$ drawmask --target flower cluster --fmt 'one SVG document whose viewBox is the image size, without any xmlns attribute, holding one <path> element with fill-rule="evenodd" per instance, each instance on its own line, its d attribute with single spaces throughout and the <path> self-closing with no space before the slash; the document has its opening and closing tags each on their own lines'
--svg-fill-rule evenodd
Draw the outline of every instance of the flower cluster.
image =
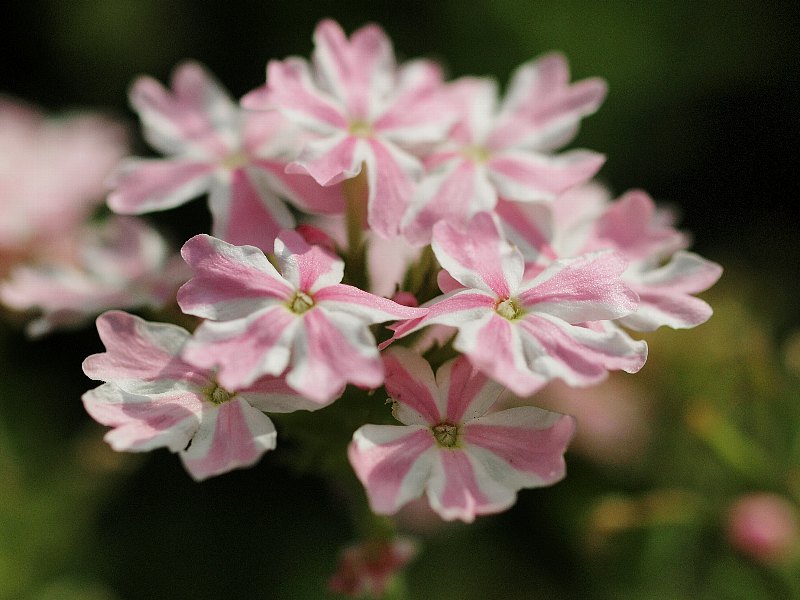
<svg viewBox="0 0 800 600">
<path fill-rule="evenodd" d="M 187 240 L 180 254 L 192 272 L 175 297 L 182 312 L 201 321 L 192 333 L 170 323 L 152 323 L 120 311 L 105 312 L 96 322 L 107 351 L 87 358 L 83 371 L 103 384 L 83 396 L 88 413 L 111 429 L 106 438 L 116 450 L 141 451 L 164 447 L 179 454 L 191 476 L 201 479 L 253 463 L 276 444 L 276 431 L 266 414 L 322 409 L 356 388 L 387 391 L 398 425 L 365 424 L 354 432 L 347 454 L 374 512 L 390 515 L 423 494 L 442 519 L 467 521 L 511 507 L 520 489 L 553 484 L 564 476 L 564 453 L 575 430 L 573 418 L 528 405 L 528 399 L 553 379 L 581 388 L 601 381 L 612 371 L 637 372 L 645 362 L 648 346 L 628 331 L 694 327 L 710 317 L 711 308 L 693 295 L 710 287 L 720 275 L 720 267 L 686 250 L 688 239 L 644 192 L 632 191 L 613 202 L 592 180 L 605 158 L 591 150 L 559 150 L 573 138 L 582 119 L 598 108 L 607 90 L 598 78 L 571 83 L 565 58 L 553 53 L 519 67 L 501 100 L 494 80 L 470 77 L 447 82 L 436 64 L 421 59 L 397 64 L 390 40 L 380 28 L 369 24 L 347 37 L 336 22 L 319 23 L 311 62 L 297 56 L 268 62 L 266 84 L 235 102 L 202 66 L 191 61 L 176 68 L 170 90 L 146 76 L 133 83 L 130 98 L 147 140 L 164 158 L 124 158 L 112 175 L 108 207 L 127 216 L 168 209 L 207 194 L 213 229 Z M 165 268 L 157 280 L 103 262 L 135 291 L 163 284 Z M 5 301 L 20 308 L 26 300 L 19 281 L 35 277 L 29 271 L 7 284 Z M 126 304 L 96 291 L 92 310 Z M 506 390 L 524 400 L 526 405 L 502 408 Z"/>
</svg>

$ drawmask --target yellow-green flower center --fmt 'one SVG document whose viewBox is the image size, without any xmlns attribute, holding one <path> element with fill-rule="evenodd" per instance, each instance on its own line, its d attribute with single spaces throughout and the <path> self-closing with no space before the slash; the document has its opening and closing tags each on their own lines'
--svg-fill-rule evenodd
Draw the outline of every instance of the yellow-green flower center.
<svg viewBox="0 0 800 600">
<path fill-rule="evenodd" d="M 208 401 L 217 406 L 229 401 L 234 398 L 236 394 L 235 392 L 231 392 L 221 387 L 214 381 L 204 392 L 204 395 Z"/>
<path fill-rule="evenodd" d="M 504 318 L 511 321 L 520 317 L 523 312 L 517 302 L 514 298 L 506 298 L 498 301 L 495 305 L 495 311 Z"/>
<path fill-rule="evenodd" d="M 239 150 L 231 154 L 222 160 L 221 166 L 232 171 L 233 170 L 246 166 L 250 161 L 249 156 L 243 151 Z"/>
<path fill-rule="evenodd" d="M 349 131 L 351 135 L 359 137 L 370 137 L 373 133 L 371 124 L 365 121 L 357 120 L 350 123 L 349 127 Z"/>
<path fill-rule="evenodd" d="M 461 152 L 463 156 L 478 163 L 486 163 L 491 157 L 491 151 L 485 147 L 477 145 L 471 145 L 463 148 Z"/>
<path fill-rule="evenodd" d="M 306 293 L 298 290 L 288 304 L 289 309 L 296 314 L 303 314 L 314 306 L 314 301 L 312 297 Z"/>
<path fill-rule="evenodd" d="M 443 422 L 431 427 L 431 430 L 438 446 L 444 448 L 452 448 L 457 447 L 459 439 L 459 426 L 447 422 Z"/>
</svg>

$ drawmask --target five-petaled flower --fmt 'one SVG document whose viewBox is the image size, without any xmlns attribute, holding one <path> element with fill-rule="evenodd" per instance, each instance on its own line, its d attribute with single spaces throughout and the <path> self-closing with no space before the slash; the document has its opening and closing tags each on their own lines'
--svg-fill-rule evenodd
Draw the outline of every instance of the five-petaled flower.
<svg viewBox="0 0 800 600">
<path fill-rule="evenodd" d="M 470 522 L 478 515 L 502 511 L 514 503 L 518 489 L 550 485 L 563 478 L 565 471 L 563 454 L 574 432 L 575 424 L 571 417 L 529 406 L 491 412 L 505 388 L 476 370 L 464 356 L 441 365 L 435 376 L 426 360 L 408 349 L 396 347 L 385 353 L 387 391 L 393 402 L 393 414 L 403 425 L 365 425 L 355 432 L 349 450 L 350 461 L 359 479 L 365 486 L 372 509 L 378 514 L 394 514 L 405 504 L 426 492 L 431 506 L 443 519 Z"/>
<path fill-rule="evenodd" d="M 194 479 L 200 480 L 255 463 L 263 453 L 276 447 L 276 431 L 270 419 L 263 412 L 291 412 L 299 409 L 313 410 L 322 406 L 302 397 L 289 388 L 281 377 L 263 377 L 246 386 L 225 388 L 219 385 L 213 370 L 202 369 L 182 361 L 180 354 L 190 336 L 183 328 L 167 323 L 151 323 L 122 311 L 109 311 L 96 320 L 99 333 L 107 352 L 90 356 L 82 364 L 87 377 L 106 382 L 85 393 L 83 399 L 86 410 L 97 422 L 114 428 L 106 434 L 106 440 L 115 450 L 140 452 L 162 447 L 179 454 L 186 469 Z"/>
<path fill-rule="evenodd" d="M 198 328 L 183 355 L 190 363 L 209 368 L 219 368 L 218 380 L 226 387 L 248 385 L 264 374 L 280 375 L 288 368 L 286 380 L 296 391 L 318 402 L 335 400 L 346 382 L 368 388 L 379 387 L 383 381 L 383 368 L 375 340 L 367 327 L 371 324 L 423 316 L 425 309 L 407 307 L 341 282 L 345 264 L 320 246 L 310 246 L 294 231 L 285 231 L 275 240 L 275 255 L 280 268 L 280 274 L 259 249 L 249 246 L 235 246 L 206 235 L 195 236 L 185 244 L 181 254 L 195 270 L 195 276 L 179 290 L 178 301 L 184 312 L 209 319 Z"/>
<path fill-rule="evenodd" d="M 174 72 L 171 92 L 151 77 L 139 77 L 131 88 L 130 101 L 140 116 L 146 138 L 151 145 L 169 157 L 162 159 L 128 158 L 121 163 L 111 181 L 114 190 L 108 199 L 109 207 L 120 214 L 137 214 L 173 208 L 205 193 L 209 194 L 208 202 L 213 218 L 213 235 L 237 244 L 252 244 L 269 250 L 279 230 L 294 225 L 294 218 L 279 197 L 288 199 L 301 208 L 315 212 L 342 212 L 343 200 L 339 188 L 323 189 L 307 176 L 285 174 L 287 157 L 293 156 L 300 138 L 292 126 L 277 113 L 248 113 L 242 110 L 203 66 L 194 62 L 184 62 Z"/>
<path fill-rule="evenodd" d="M 402 323 L 395 327 L 395 340 L 432 323 L 459 328 L 453 347 L 468 356 L 476 367 L 522 397 L 532 394 L 553 378 L 560 378 L 572 385 L 583 386 L 598 382 L 613 368 L 635 373 L 645 362 L 647 351 L 646 342 L 633 340 L 618 328 L 583 325 L 588 322 L 613 320 L 633 313 L 639 298 L 619 279 L 627 264 L 620 255 L 607 251 L 556 261 L 533 279 L 525 280 L 523 256 L 503 238 L 494 220 L 485 212 L 473 217 L 465 231 L 440 221 L 434 229 L 432 246 L 438 261 L 454 280 L 453 289 L 427 303 L 428 313 L 420 319 Z"/>
<path fill-rule="evenodd" d="M 442 82 L 440 67 L 428 61 L 417 60 L 397 66 L 390 40 L 379 26 L 369 25 L 357 30 L 348 40 L 338 23 L 325 19 L 317 27 L 314 34 L 313 68 L 305 60 L 295 57 L 280 61 L 270 61 L 267 67 L 267 84 L 242 98 L 245 108 L 276 109 L 311 135 L 295 161 L 288 166 L 287 172 L 309 174 L 321 185 L 328 186 L 356 176 L 365 164 L 369 188 L 368 217 L 370 228 L 381 236 L 392 237 L 398 234 L 401 220 L 413 193 L 414 182 L 422 176 L 423 168 L 417 153 L 433 143 L 442 141 L 453 120 L 453 110 L 439 98 Z"/>
</svg>

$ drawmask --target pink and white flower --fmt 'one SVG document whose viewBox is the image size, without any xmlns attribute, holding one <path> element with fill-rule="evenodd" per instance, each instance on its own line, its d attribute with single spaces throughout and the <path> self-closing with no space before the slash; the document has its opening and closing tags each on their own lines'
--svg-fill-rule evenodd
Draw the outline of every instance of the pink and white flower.
<svg viewBox="0 0 800 600">
<path fill-rule="evenodd" d="M 554 155 L 554 150 L 562 146 L 574 136 L 581 118 L 596 111 L 605 96 L 606 86 L 601 79 L 588 79 L 570 85 L 568 64 L 560 54 L 550 54 L 520 66 L 513 75 L 504 101 L 498 106 L 497 84 L 491 79 L 463 78 L 448 86 L 447 99 L 460 118 L 457 126 L 452 129 L 446 143 L 426 157 L 425 164 L 429 171 L 418 187 L 411 206 L 404 218 L 403 234 L 412 241 L 424 244 L 429 242 L 433 225 L 440 220 L 462 225 L 478 212 L 492 211 L 500 198 L 517 202 L 552 202 L 559 194 L 590 179 L 604 163 L 603 155 L 584 150 L 576 150 Z"/>
<path fill-rule="evenodd" d="M 395 347 L 383 355 L 386 366 L 386 389 L 393 402 L 393 414 L 403 425 L 365 425 L 355 432 L 348 453 L 351 464 L 365 488 L 373 511 L 380 514 L 393 514 L 410 501 L 426 493 L 431 506 L 443 519 L 470 522 L 478 515 L 500 512 L 514 504 L 518 489 L 550 485 L 562 479 L 565 473 L 563 454 L 574 432 L 575 424 L 571 417 L 533 407 L 519 407 L 492 413 L 492 407 L 505 389 L 476 370 L 464 356 L 445 363 L 434 376 L 429 364 L 417 354 L 407 349 Z"/>
<path fill-rule="evenodd" d="M 0 275 L 20 260 L 60 254 L 60 238 L 72 235 L 102 202 L 105 192 L 104 182 L 115 165 L 127 151 L 127 136 L 119 123 L 97 114 L 83 113 L 61 118 L 47 118 L 35 109 L 12 99 L 0 97 L 0 206 L 3 216 L 0 220 Z"/>
<path fill-rule="evenodd" d="M 298 144 L 298 132 L 277 113 L 245 113 L 212 76 L 197 62 L 185 62 L 174 71 L 171 92 L 151 77 L 141 77 L 134 82 L 130 94 L 131 104 L 140 116 L 146 139 L 155 148 L 169 157 L 164 159 L 129 158 L 121 163 L 111 182 L 115 189 L 108 199 L 109 206 L 118 213 L 137 214 L 173 208 L 207 192 L 213 220 L 213 234 L 236 244 L 254 244 L 269 250 L 279 230 L 294 225 L 294 218 L 279 197 L 288 199 L 302 209 L 317 212 L 342 212 L 344 201 L 338 188 L 323 189 L 307 176 L 285 174 L 285 166 Z"/>
<path fill-rule="evenodd" d="M 674 218 L 670 212 L 658 209 L 652 199 L 643 191 L 633 189 L 612 203 L 607 192 L 599 186 L 587 186 L 566 193 L 549 207 L 527 207 L 503 201 L 496 208 L 512 240 L 519 246 L 529 263 L 525 272 L 529 275 L 539 271 L 556 258 L 605 249 L 611 249 L 623 255 L 630 262 L 621 279 L 641 298 L 636 312 L 619 319 L 618 323 L 636 331 L 652 331 L 661 326 L 676 328 L 692 328 L 706 321 L 713 313 L 708 303 L 692 296 L 711 287 L 721 276 L 722 268 L 717 264 L 685 250 L 689 243 L 688 236 L 674 228 Z"/>
<path fill-rule="evenodd" d="M 453 122 L 452 110 L 438 98 L 442 82 L 440 69 L 431 62 L 419 60 L 397 66 L 390 40 L 379 26 L 368 25 L 358 30 L 348 39 L 338 24 L 325 19 L 317 26 L 314 35 L 313 65 L 298 57 L 267 63 L 267 84 L 245 96 L 242 101 L 245 107 L 256 109 L 276 108 L 312 135 L 295 161 L 288 166 L 287 173 L 308 173 L 321 185 L 328 186 L 356 176 L 365 168 L 369 187 L 368 220 L 371 229 L 386 238 L 399 234 L 400 222 L 412 195 L 414 182 L 422 176 L 423 168 L 416 154 L 422 149 L 441 140 Z"/>
<path fill-rule="evenodd" d="M 184 245 L 182 255 L 195 271 L 195 276 L 179 291 L 178 300 L 184 312 L 209 319 L 199 327 L 183 355 L 188 361 L 206 368 L 219 367 L 219 380 L 226 388 L 248 385 L 264 374 L 278 375 L 288 368 L 286 380 L 293 389 L 320 403 L 335 400 L 346 382 L 373 389 L 383 383 L 383 367 L 369 325 L 391 320 L 415 318 L 425 314 L 424 309 L 406 307 L 340 282 L 344 271 L 344 263 L 319 246 L 310 246 L 294 231 L 285 231 L 275 240 L 275 255 L 280 268 L 280 274 L 259 249 L 248 246 L 238 247 L 206 235 L 195 236 Z"/>
<path fill-rule="evenodd" d="M 80 326 L 103 311 L 114 308 L 161 307 L 175 300 L 176 289 L 190 277 L 190 271 L 178 255 L 172 251 L 159 233 L 142 221 L 132 217 L 113 217 L 100 224 L 89 224 L 60 239 L 61 254 L 37 262 L 33 261 L 17 265 L 0 285 L 0 301 L 14 310 L 41 312 L 39 316 L 28 324 L 27 333 L 34 337 L 49 333 L 55 329 Z"/>
<path fill-rule="evenodd" d="M 296 394 L 281 378 L 263 377 L 246 386 L 235 388 L 222 388 L 217 382 L 213 371 L 198 368 L 183 361 L 179 355 L 190 337 L 189 333 L 176 325 L 150 322 L 124 312 L 112 311 L 99 316 L 96 325 L 107 352 L 90 356 L 82 364 L 87 377 L 106 382 L 83 395 L 84 407 L 95 420 L 112 428 L 104 438 L 117 451 L 144 452 L 163 446 L 179 455 L 186 469 L 195 480 L 202 480 L 234 469 L 252 465 L 267 451 L 276 447 L 276 431 L 271 421 L 263 412 L 290 412 L 296 410 L 313 410 L 321 406 Z"/>
<path fill-rule="evenodd" d="M 497 225 L 487 213 L 480 213 L 471 220 L 466 230 L 458 229 L 443 221 L 434 226 L 432 248 L 439 262 L 455 283 L 455 288 L 423 305 L 429 310 L 424 317 L 401 324 L 394 329 L 396 339 L 432 323 L 458 328 L 453 347 L 466 355 L 477 368 L 523 397 L 535 392 L 551 379 L 559 378 L 574 386 L 590 385 L 603 379 L 609 370 L 637 371 L 645 362 L 647 351 L 646 342 L 633 340 L 618 328 L 601 326 L 587 327 L 586 322 L 616 320 L 635 311 L 639 298 L 619 279 L 628 264 L 620 255 L 609 251 L 593 253 L 555 261 L 533 279 L 523 280 L 524 263 L 522 254 L 502 237 Z"/>
</svg>

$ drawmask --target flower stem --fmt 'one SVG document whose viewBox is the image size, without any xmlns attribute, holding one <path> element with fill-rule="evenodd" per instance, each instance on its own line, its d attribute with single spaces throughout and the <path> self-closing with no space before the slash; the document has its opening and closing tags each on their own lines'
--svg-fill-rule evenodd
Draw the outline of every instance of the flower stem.
<svg viewBox="0 0 800 600">
<path fill-rule="evenodd" d="M 363 232 L 366 222 L 368 192 L 367 167 L 363 163 L 361 171 L 356 177 L 346 180 L 342 183 L 346 204 L 346 211 L 347 251 L 345 281 L 363 290 L 368 288 L 368 275 L 366 265 L 366 246 L 363 239 Z"/>
</svg>

